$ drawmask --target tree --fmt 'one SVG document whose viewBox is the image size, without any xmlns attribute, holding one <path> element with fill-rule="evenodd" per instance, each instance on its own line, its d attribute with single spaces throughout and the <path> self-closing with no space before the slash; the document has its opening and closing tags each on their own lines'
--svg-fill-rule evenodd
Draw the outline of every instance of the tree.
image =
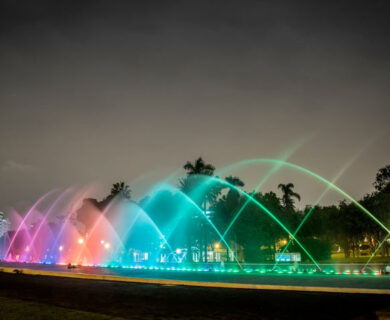
<svg viewBox="0 0 390 320">
<path fill-rule="evenodd" d="M 222 186 L 229 189 L 227 193 L 220 198 L 218 202 L 214 204 L 213 210 L 215 211 L 214 221 L 221 231 L 226 230 L 240 209 L 244 205 L 243 200 L 241 194 L 233 187 L 242 187 L 246 184 L 238 177 L 234 176 L 229 176 L 224 179 L 230 184 Z M 225 241 L 228 241 L 228 239 L 234 239 L 236 243 L 237 241 L 236 237 L 231 230 L 229 233 L 229 237 L 225 237 Z M 229 251 L 226 246 L 226 259 L 228 262 L 229 256 Z"/>
<path fill-rule="evenodd" d="M 213 176 L 215 168 L 213 165 L 205 163 L 203 159 L 200 157 L 192 163 L 188 160 L 183 167 L 186 171 L 187 176 L 179 180 L 181 190 L 185 193 L 192 197 L 194 202 L 198 204 L 202 211 L 206 214 L 207 208 L 207 203 L 214 205 L 222 189 L 221 185 L 216 183 L 213 181 L 208 181 L 207 177 Z M 210 228 L 204 217 L 194 216 L 193 224 L 197 226 L 198 239 L 201 249 L 201 250 L 206 262 L 207 262 L 208 233 L 210 232 Z M 193 190 L 202 185 L 201 194 L 193 194 Z"/>
<path fill-rule="evenodd" d="M 186 170 L 187 175 L 203 175 L 212 176 L 214 173 L 215 168 L 214 166 L 210 164 L 206 164 L 203 159 L 200 156 L 197 160 L 192 163 L 189 161 L 185 162 L 187 163 L 182 167 Z"/>
<path fill-rule="evenodd" d="M 263 262 L 272 260 L 274 252 L 276 248 L 276 244 L 279 239 L 286 236 L 286 232 L 260 207 L 251 201 L 242 212 L 239 219 L 237 219 L 232 227 L 232 230 L 237 237 L 237 241 L 242 248 L 245 261 L 253 263 Z M 252 197 L 258 202 L 272 212 L 279 212 L 283 209 L 280 204 L 280 200 L 274 192 L 270 192 L 263 194 L 259 192 L 257 193 L 252 193 Z M 247 201 L 243 196 L 240 205 L 242 205 Z"/>
<path fill-rule="evenodd" d="M 287 184 L 280 184 L 278 185 L 278 189 L 281 189 L 282 193 L 283 193 L 282 198 L 282 202 L 285 208 L 292 209 L 294 209 L 294 198 L 298 199 L 299 202 L 301 198 L 299 194 L 293 191 L 294 185 L 293 183 L 289 183 Z"/>
<path fill-rule="evenodd" d="M 390 165 L 388 165 L 378 170 L 375 181 L 373 184 L 376 190 L 380 192 L 382 191 L 389 192 L 390 190 Z"/>
<path fill-rule="evenodd" d="M 244 183 L 239 177 L 235 176 L 229 176 L 224 179 L 230 184 L 237 187 L 243 187 L 245 185 Z M 230 191 L 235 191 L 234 188 L 230 188 Z"/>
<path fill-rule="evenodd" d="M 327 241 L 310 237 L 307 238 L 301 237 L 300 240 L 301 243 L 305 248 L 317 261 L 322 259 L 322 261 L 327 260 L 331 258 L 331 243 Z M 301 252 L 302 259 L 309 260 L 302 248 L 293 242 L 289 249 L 294 252 Z"/>
<path fill-rule="evenodd" d="M 131 199 L 131 193 L 132 191 L 128 185 L 127 185 L 122 181 L 121 181 L 117 183 L 114 183 L 111 189 L 111 192 L 109 196 L 111 199 L 119 195 L 120 197 L 124 199 L 129 200 Z"/>
<path fill-rule="evenodd" d="M 227 207 L 226 213 L 224 217 L 222 217 L 222 220 L 224 220 L 226 225 L 225 228 L 226 228 L 237 213 L 240 208 L 241 197 L 240 193 L 233 187 L 242 187 L 245 185 L 243 181 L 238 177 L 234 176 L 229 176 L 224 179 L 231 185 L 224 186 L 229 189 L 228 193 L 224 196 L 222 200 L 225 202 L 225 206 Z"/>
<path fill-rule="evenodd" d="M 213 176 L 215 168 L 212 164 L 206 164 L 203 159 L 200 157 L 192 163 L 188 160 L 183 167 L 186 171 L 187 176 L 179 180 L 180 188 L 186 194 L 190 195 L 193 190 L 200 185 L 206 183 L 208 176 Z M 209 186 L 202 189 L 203 193 L 201 194 L 204 196 L 199 199 L 195 197 L 197 195 L 192 195 L 196 199 L 192 199 L 205 211 L 208 203 L 214 202 L 219 195 L 221 191 L 222 187 L 213 181 Z"/>
<path fill-rule="evenodd" d="M 364 196 L 364 198 L 359 202 L 376 217 L 380 221 L 385 225 L 389 226 L 390 222 L 390 193 L 386 193 L 384 188 L 383 191 L 370 193 Z M 382 243 L 381 247 L 379 252 L 384 256 L 389 254 L 390 247 L 388 242 L 382 242 L 385 237 L 387 236 L 387 232 L 376 222 L 372 219 L 365 215 L 364 216 L 364 221 L 363 221 L 365 236 L 371 248 L 371 252 L 374 252 L 380 243 Z"/>
</svg>

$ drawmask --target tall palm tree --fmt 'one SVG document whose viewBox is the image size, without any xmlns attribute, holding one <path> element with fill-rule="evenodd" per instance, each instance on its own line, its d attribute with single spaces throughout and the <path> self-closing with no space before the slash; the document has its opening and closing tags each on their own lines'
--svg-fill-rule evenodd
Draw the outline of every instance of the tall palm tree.
<svg viewBox="0 0 390 320">
<path fill-rule="evenodd" d="M 183 167 L 186 171 L 187 175 L 203 175 L 212 176 L 214 173 L 215 168 L 214 166 L 210 164 L 206 164 L 203 159 L 200 157 L 193 163 L 192 164 L 189 160 Z"/>
<path fill-rule="evenodd" d="M 281 189 L 282 193 L 283 193 L 282 198 L 282 202 L 285 208 L 293 209 L 294 207 L 294 198 L 298 199 L 299 202 L 301 198 L 299 194 L 293 191 L 294 185 L 293 183 L 289 183 L 287 184 L 280 184 L 278 185 L 278 189 Z"/>
<path fill-rule="evenodd" d="M 239 177 L 235 176 L 229 176 L 224 179 L 230 184 L 236 187 L 243 187 L 245 185 L 244 183 Z M 233 190 L 235 189 L 231 188 L 229 189 Z"/>
<path fill-rule="evenodd" d="M 179 181 L 181 189 L 185 193 L 190 194 L 192 190 L 205 181 L 205 176 L 213 176 L 215 170 L 214 166 L 210 164 L 206 164 L 203 159 L 200 157 L 193 162 L 187 161 L 183 168 L 185 169 L 187 176 Z M 200 202 L 199 204 L 205 214 L 207 210 L 207 202 L 211 203 L 215 201 L 221 191 L 220 187 L 213 184 L 204 189 L 204 194 L 201 199 L 196 199 Z M 198 225 L 198 239 L 200 242 L 200 248 L 202 253 L 207 263 L 207 254 L 208 238 L 207 234 L 209 230 L 208 231 L 208 226 L 205 222 L 204 219 L 200 219 Z"/>
<path fill-rule="evenodd" d="M 188 160 L 183 167 L 186 171 L 187 177 L 180 179 L 179 182 L 181 190 L 185 193 L 190 194 L 193 189 L 199 184 L 203 183 L 205 180 L 203 176 L 213 176 L 215 168 L 212 164 L 206 164 L 203 159 L 200 157 L 192 163 Z M 207 202 L 214 201 L 220 193 L 220 186 L 216 186 L 214 182 L 212 187 L 206 189 L 204 198 L 202 199 L 200 204 L 203 209 L 206 210 Z"/>
<path fill-rule="evenodd" d="M 122 181 L 121 181 L 117 183 L 114 183 L 111 189 L 111 193 L 110 194 L 111 198 L 112 198 L 118 195 L 125 199 L 130 200 L 132 191 L 128 185 L 127 185 Z"/>
</svg>

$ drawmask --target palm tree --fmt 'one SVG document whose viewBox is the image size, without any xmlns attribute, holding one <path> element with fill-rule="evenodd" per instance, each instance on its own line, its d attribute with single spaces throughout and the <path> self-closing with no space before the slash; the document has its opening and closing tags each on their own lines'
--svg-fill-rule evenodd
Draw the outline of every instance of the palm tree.
<svg viewBox="0 0 390 320">
<path fill-rule="evenodd" d="M 245 185 L 243 181 L 238 177 L 234 176 L 229 176 L 224 179 L 230 184 L 236 187 L 243 187 Z M 229 186 L 231 192 L 232 191 L 235 189 L 230 187 Z"/>
<path fill-rule="evenodd" d="M 206 164 L 203 159 L 200 157 L 193 163 L 192 164 L 189 160 L 183 167 L 186 171 L 187 175 L 203 175 L 212 176 L 214 172 L 215 168 L 214 166 L 210 164 Z"/>
<path fill-rule="evenodd" d="M 205 179 L 201 176 L 213 176 L 215 168 L 212 164 L 206 164 L 203 159 L 200 157 L 192 163 L 188 160 L 183 167 L 186 171 L 187 177 L 183 178 L 179 180 L 180 187 L 183 192 L 189 195 L 193 189 L 199 184 L 203 183 Z M 217 198 L 221 190 L 221 186 L 216 186 L 214 182 L 212 188 L 207 188 L 207 193 L 205 190 L 205 196 L 201 201 L 200 205 L 205 211 L 207 206 L 207 202 L 213 202 Z"/>
<path fill-rule="evenodd" d="M 283 194 L 282 198 L 282 202 L 285 208 L 293 209 L 294 207 L 294 198 L 298 199 L 299 202 L 301 198 L 299 194 L 293 191 L 294 185 L 293 183 L 289 183 L 287 184 L 280 184 L 278 185 L 278 189 L 282 189 L 281 190 Z"/>
<path fill-rule="evenodd" d="M 128 185 L 127 185 L 122 181 L 121 181 L 117 183 L 114 183 L 111 189 L 110 197 L 113 198 L 118 195 L 122 198 L 129 200 L 130 200 L 132 191 Z"/>
<path fill-rule="evenodd" d="M 212 164 L 206 164 L 203 159 L 200 157 L 193 162 L 187 161 L 183 168 L 185 169 L 187 176 L 179 181 L 181 189 L 184 193 L 190 194 L 192 190 L 200 184 L 204 182 L 205 176 L 213 176 L 215 168 Z M 211 203 L 215 201 L 221 191 L 220 186 L 213 185 L 204 190 L 204 196 L 200 199 L 196 199 L 200 202 L 200 206 L 205 214 L 207 210 L 207 202 Z M 202 218 L 198 226 L 199 230 L 199 236 L 201 250 L 202 254 L 205 258 L 205 262 L 207 262 L 207 251 L 208 239 L 207 241 L 208 226 Z"/>
<path fill-rule="evenodd" d="M 385 192 L 389 192 L 390 190 L 390 165 L 388 165 L 380 169 L 376 175 L 376 178 L 374 184 L 373 184 L 376 190 L 380 192 L 382 191 Z"/>
</svg>

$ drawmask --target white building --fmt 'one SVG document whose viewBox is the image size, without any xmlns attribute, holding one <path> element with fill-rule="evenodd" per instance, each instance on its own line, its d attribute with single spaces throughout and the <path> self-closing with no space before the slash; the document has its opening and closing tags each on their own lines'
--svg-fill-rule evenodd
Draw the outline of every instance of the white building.
<svg viewBox="0 0 390 320">
<path fill-rule="evenodd" d="M 2 212 L 0 212 L 0 238 L 7 232 L 8 232 L 10 224 L 8 220 L 9 219 L 4 218 L 4 213 Z"/>
</svg>

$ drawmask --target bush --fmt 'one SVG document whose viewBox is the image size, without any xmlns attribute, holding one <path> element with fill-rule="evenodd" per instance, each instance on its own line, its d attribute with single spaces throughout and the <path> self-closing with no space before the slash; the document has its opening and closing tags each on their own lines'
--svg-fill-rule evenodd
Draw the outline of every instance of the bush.
<svg viewBox="0 0 390 320">
<path fill-rule="evenodd" d="M 315 260 L 327 260 L 331 258 L 331 245 L 329 242 L 322 240 L 311 238 L 303 238 L 298 240 L 311 255 Z M 302 260 L 309 260 L 309 258 L 304 252 L 301 247 L 294 242 L 289 248 L 289 252 L 300 252 L 302 256 Z"/>
</svg>

